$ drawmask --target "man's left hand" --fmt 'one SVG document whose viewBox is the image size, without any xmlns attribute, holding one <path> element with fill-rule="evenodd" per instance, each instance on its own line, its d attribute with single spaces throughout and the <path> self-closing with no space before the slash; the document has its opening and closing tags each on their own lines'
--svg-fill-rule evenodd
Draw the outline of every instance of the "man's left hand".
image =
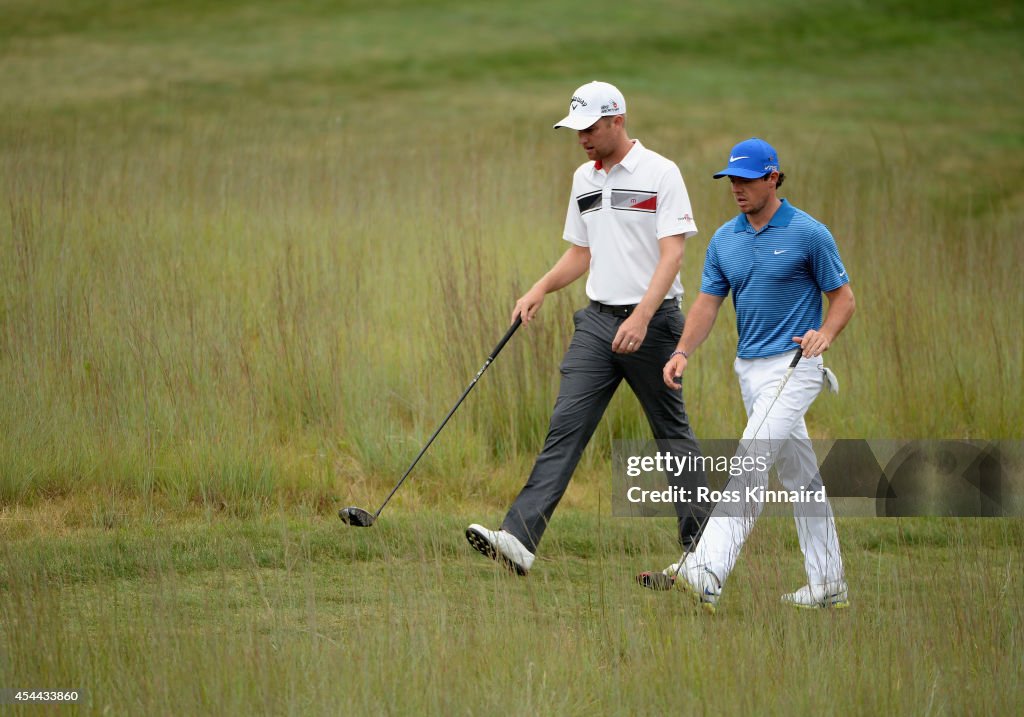
<svg viewBox="0 0 1024 717">
<path fill-rule="evenodd" d="M 803 349 L 803 356 L 806 358 L 811 358 L 819 356 L 830 348 L 830 340 L 826 335 L 817 330 L 810 330 L 805 333 L 803 337 L 793 337 L 793 341 L 799 344 Z"/>
</svg>

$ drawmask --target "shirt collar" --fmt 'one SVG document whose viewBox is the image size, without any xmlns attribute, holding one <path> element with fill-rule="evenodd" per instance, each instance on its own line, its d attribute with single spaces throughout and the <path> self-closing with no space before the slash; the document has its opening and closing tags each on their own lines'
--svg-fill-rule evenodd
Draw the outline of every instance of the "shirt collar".
<svg viewBox="0 0 1024 717">
<path fill-rule="evenodd" d="M 631 148 L 617 166 L 621 166 L 631 173 L 635 170 L 640 160 L 641 155 L 645 149 L 639 139 L 633 139 Z M 594 162 L 593 170 L 596 172 L 603 170 L 600 160 Z"/>
<path fill-rule="evenodd" d="M 765 227 L 771 226 L 779 228 L 788 227 L 795 213 L 795 208 L 785 199 L 781 199 L 781 204 L 774 214 L 768 222 Z M 753 231 L 746 215 L 741 213 L 738 217 L 734 225 L 734 233 Z"/>
</svg>

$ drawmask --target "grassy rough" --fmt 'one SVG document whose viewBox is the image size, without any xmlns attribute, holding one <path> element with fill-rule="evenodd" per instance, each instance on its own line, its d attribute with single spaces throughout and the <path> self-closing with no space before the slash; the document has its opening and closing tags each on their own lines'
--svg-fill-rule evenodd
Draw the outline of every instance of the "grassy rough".
<svg viewBox="0 0 1024 717">
<path fill-rule="evenodd" d="M 0 18 L 0 685 L 87 689 L 82 714 L 385 713 L 637 714 L 655 707 L 721 714 L 1012 714 L 1022 712 L 1020 521 L 840 521 L 854 607 L 842 614 L 790 614 L 776 601 L 803 581 L 792 527 L 770 519 L 754 533 L 714 621 L 691 612 L 680 595 L 643 593 L 630 584 L 632 573 L 672 561 L 667 525 L 607 518 L 607 465 L 613 439 L 645 437 L 647 425 L 628 391 L 616 397 L 552 526 L 533 576 L 517 581 L 467 552 L 460 515 L 492 521 L 519 487 L 545 432 L 572 309 L 585 299 L 579 286 L 549 298 L 540 321 L 515 337 L 372 531 L 343 530 L 333 511 L 383 496 L 501 336 L 512 302 L 556 259 L 571 170 L 583 159 L 569 134 L 549 130 L 572 88 L 595 77 L 618 83 L 630 101 L 630 132 L 683 167 L 701 234 L 690 241 L 681 279 L 693 297 L 708 237 L 734 210 L 725 187 L 710 180 L 732 144 L 753 134 L 781 149 L 789 199 L 830 224 L 854 283 L 859 314 L 827 357 L 843 381 L 843 394 L 811 409 L 814 437 L 1019 438 L 1024 200 L 1022 14 L 1018 3 L 884 0 L 587 3 L 356 2 L 206 2 L 5 0 Z M 743 416 L 730 364 L 736 336 L 728 306 L 686 380 L 688 410 L 702 438 L 735 436 Z"/>
<path fill-rule="evenodd" d="M 156 527 L 143 520 L 129 528 L 83 533 L 62 540 L 39 535 L 4 543 L 0 566 L 0 674 L 4 683 L 76 687 L 88 693 L 81 714 L 133 711 L 149 714 L 246 713 L 298 714 L 364 711 L 375 714 L 474 714 L 498 710 L 515 714 L 638 714 L 655 704 L 676 705 L 688 713 L 745 714 L 1013 714 L 1024 704 L 1020 650 L 1024 634 L 1019 557 L 1024 538 L 1019 521 L 847 520 L 840 524 L 853 607 L 833 613 L 806 613 L 783 607 L 778 596 L 800 584 L 803 574 L 790 521 L 766 518 L 748 545 L 714 618 L 696 611 L 682 594 L 646 592 L 631 583 L 634 571 L 667 564 L 671 539 L 663 524 L 602 518 L 571 510 L 552 526 L 544 553 L 528 579 L 517 579 L 472 552 L 462 539 L 459 519 L 428 514 L 393 516 L 369 530 L 340 530 L 334 522 L 287 516 Z"/>
<path fill-rule="evenodd" d="M 0 98 L 0 318 L 0 504 L 31 503 L 56 496 L 113 489 L 128 497 L 171 496 L 182 510 L 195 501 L 262 508 L 276 499 L 323 501 L 381 492 L 410 459 L 500 336 L 512 301 L 555 260 L 570 171 L 582 158 L 569 135 L 550 131 L 568 88 L 597 75 L 620 83 L 630 98 L 632 132 L 682 165 L 702 231 L 691 243 L 682 275 L 691 297 L 699 284 L 702 252 L 715 226 L 735 212 L 724 186 L 708 179 L 735 140 L 757 133 L 782 150 L 790 200 L 828 222 L 838 239 L 858 298 L 859 314 L 828 357 L 843 379 L 844 395 L 810 413 L 817 437 L 1018 437 L 1024 416 L 1014 391 L 1024 370 L 1020 340 L 1022 229 L 1020 126 L 1023 119 L 1019 9 L 1013 4 L 862 2 L 628 6 L 600 1 L 582 15 L 566 4 L 312 3 L 298 9 L 272 3 L 7 3 L 0 23 L 5 65 Z M 584 299 L 579 286 L 550 299 L 539 324 L 517 336 L 421 466 L 414 491 L 425 503 L 485 491 L 474 476 L 527 465 L 544 434 L 572 308 Z M 686 395 L 699 436 L 730 436 L 743 421 L 729 362 L 736 336 L 728 307 L 690 375 Z M 647 427 L 633 397 L 619 395 L 585 459 L 584 471 L 604 470 L 613 437 L 643 437 Z M 724 50 L 755 6 L 759 32 L 775 41 Z"/>
</svg>

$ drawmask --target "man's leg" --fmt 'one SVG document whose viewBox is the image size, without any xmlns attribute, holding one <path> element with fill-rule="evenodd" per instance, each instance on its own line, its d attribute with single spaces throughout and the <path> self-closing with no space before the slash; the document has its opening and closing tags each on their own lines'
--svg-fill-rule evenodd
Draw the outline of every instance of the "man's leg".
<svg viewBox="0 0 1024 717">
<path fill-rule="evenodd" d="M 609 324 L 602 319 L 614 317 L 600 313 L 588 306 L 573 315 L 576 329 L 561 366 L 562 378 L 546 441 L 527 482 L 505 517 L 501 528 L 512 534 L 530 551 L 535 552 L 554 510 L 564 493 L 580 458 L 621 379 L 610 348 L 615 333 L 608 334 Z"/>
<path fill-rule="evenodd" d="M 807 501 L 794 504 L 794 516 L 809 586 L 821 586 L 842 581 L 844 574 L 839 543 L 833 512 L 826 496 L 825 502 Z M 802 418 L 795 427 L 791 436 L 779 453 L 777 464 L 780 480 L 787 490 L 801 490 L 825 493 L 816 458 L 804 422 Z"/>
<path fill-rule="evenodd" d="M 649 324 L 647 334 L 641 347 L 637 352 L 617 357 L 625 377 L 644 410 L 659 450 L 683 459 L 687 456 L 699 458 L 702 453 L 686 413 L 682 389 L 669 390 L 662 381 L 662 369 L 677 345 L 683 329 L 684 317 L 677 306 L 657 312 Z M 675 502 L 679 541 L 684 550 L 689 551 L 696 545 L 712 507 L 709 503 Z M 667 476 L 669 485 L 683 489 L 691 496 L 696 496 L 697 487 L 707 487 L 705 472 L 698 465 L 697 469 L 684 471 L 678 475 L 673 472 Z"/>
<path fill-rule="evenodd" d="M 768 359 L 743 360 L 738 358 L 735 364 L 749 418 L 736 456 L 753 459 L 757 468 L 732 477 L 726 486 L 725 491 L 737 491 L 743 500 L 731 503 L 720 502 L 712 513 L 694 556 L 695 564 L 707 567 L 724 583 L 732 569 L 744 543 L 763 508 L 759 500 L 747 500 L 747 487 L 767 487 L 768 471 L 779 457 L 791 436 L 821 389 L 820 359 L 802 359 L 776 401 L 777 388 L 791 357 L 787 354 Z"/>
</svg>

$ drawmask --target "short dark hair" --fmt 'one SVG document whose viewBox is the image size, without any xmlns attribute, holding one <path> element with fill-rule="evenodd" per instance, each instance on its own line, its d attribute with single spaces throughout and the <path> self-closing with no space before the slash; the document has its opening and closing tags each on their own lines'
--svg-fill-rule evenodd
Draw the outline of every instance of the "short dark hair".
<svg viewBox="0 0 1024 717">
<path fill-rule="evenodd" d="M 785 174 L 780 172 L 778 175 L 778 179 L 776 185 L 776 189 L 782 186 L 785 178 Z M 771 176 L 771 172 L 764 174 L 762 179 L 766 180 Z"/>
</svg>

